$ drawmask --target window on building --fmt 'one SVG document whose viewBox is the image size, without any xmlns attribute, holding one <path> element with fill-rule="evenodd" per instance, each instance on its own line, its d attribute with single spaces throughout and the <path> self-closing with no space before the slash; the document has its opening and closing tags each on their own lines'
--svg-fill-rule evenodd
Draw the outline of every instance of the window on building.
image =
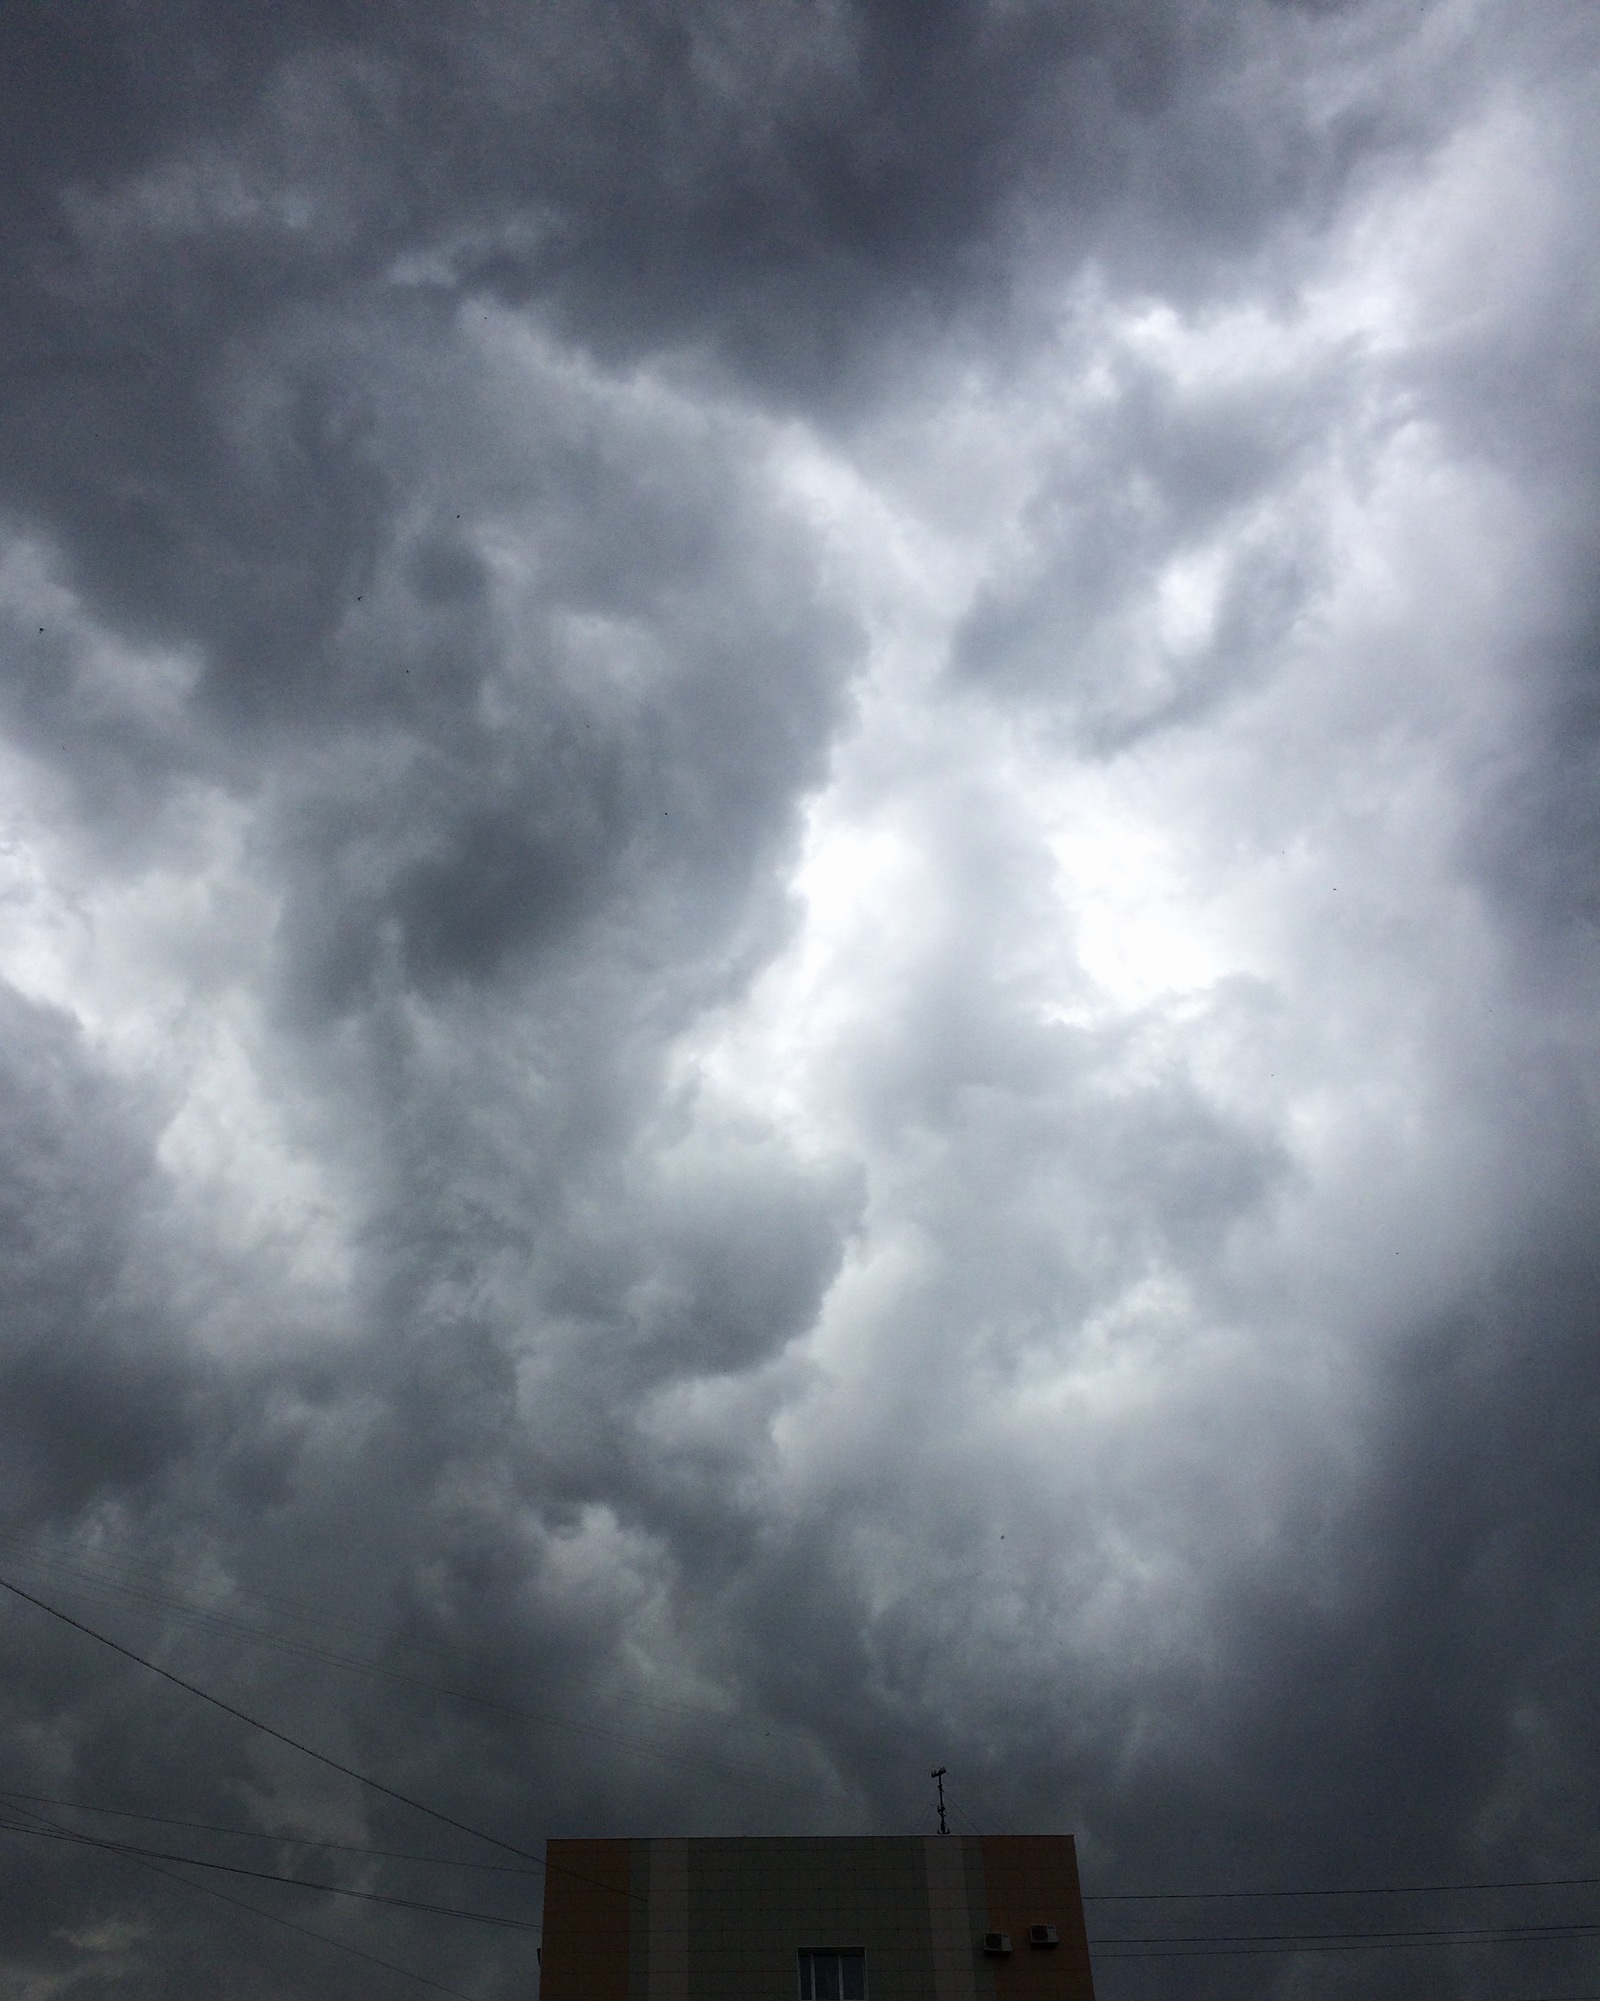
<svg viewBox="0 0 1600 2001">
<path fill-rule="evenodd" d="M 866 1976 L 865 1953 L 863 1949 L 802 1949 L 799 1954 L 799 2001 L 866 2001 Z"/>
</svg>

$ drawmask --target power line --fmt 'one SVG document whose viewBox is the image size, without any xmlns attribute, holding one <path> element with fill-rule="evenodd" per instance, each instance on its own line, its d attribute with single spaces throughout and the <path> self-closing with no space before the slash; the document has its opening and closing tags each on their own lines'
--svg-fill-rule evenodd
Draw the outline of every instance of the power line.
<svg viewBox="0 0 1600 2001">
<path fill-rule="evenodd" d="M 365 1962 L 411 1979 L 456 2001 L 475 2001 L 472 1997 L 416 1971 L 276 1913 L 264 1910 L 211 1884 L 196 1881 L 146 1859 L 131 1854 L 121 1857 L 137 1867 L 307 1938 L 317 1941 Z"/>
<path fill-rule="evenodd" d="M 1600 1935 L 1600 1925 L 1573 1923 L 1559 1925 L 1350 1934 L 1178 1935 L 1089 1941 L 1102 1960 L 1241 1956 L 1456 1945 L 1533 1943 L 1577 1940 Z M 102 1838 L 50 1822 L 46 1816 L 34 1814 L 35 1825 L 0 1819 L 0 1829 L 85 1847 L 144 1863 L 167 1862 L 425 1914 L 481 1923 L 526 1934 L 542 1930 L 528 1921 L 262 1870 Z M 334 1945 L 343 1943 L 302 1927 L 290 1926 Z M 250 1904 L 238 1907 L 284 1922 Z M 155 1872 L 188 1883 L 189 1879 L 158 1868 Z M 1568 1997 L 1568 2001 L 1600 2001 L 1600 1997 Z M 1173 1951 L 1176 1946 L 1201 1947 L 1200 1951 Z"/>
<path fill-rule="evenodd" d="M 291 1846 L 429 1866 L 526 1877 L 536 1874 L 533 1867 L 403 1851 L 211 1822 L 0 1788 L 0 1800 L 58 1807 L 74 1812 L 187 1829 L 282 1846 Z M 1571 1877 L 1547 1879 L 1509 1879 L 1502 1881 L 1298 1889 L 1116 1893 L 1085 1895 L 1083 1902 L 1266 1900 L 1586 1887 L 1600 1886 L 1600 1877 Z M 952 1811 L 970 1821 L 957 1802 L 951 1801 Z"/>
<path fill-rule="evenodd" d="M 1238 1935 L 1239 1943 L 1212 1943 L 1203 1939 L 1159 1941 L 1153 1939 L 1089 1940 L 1090 1949 L 1103 1960 L 1218 1957 L 1425 1948 L 1459 1945 L 1501 1945 L 1571 1941 L 1600 1936 L 1600 1924 L 1449 1931 L 1421 1933 Z M 1186 1943 L 1197 1949 L 1171 1950 L 1172 1946 Z"/>
<path fill-rule="evenodd" d="M 130 1583 L 101 1569 L 34 1552 L 26 1536 L 0 1530 L 0 1549 L 9 1548 L 25 1570 L 72 1582 L 82 1591 L 114 1594 L 175 1611 L 192 1622 L 253 1637 L 288 1650 L 305 1649 L 317 1657 L 325 1657 L 316 1643 L 281 1636 L 225 1611 L 146 1584 Z M 338 1627 L 373 1647 L 386 1644 L 383 1638 L 353 1618 L 230 1581 L 233 1592 L 266 1608 L 268 1614 L 314 1626 Z M 624 1691 L 612 1698 L 643 1709 L 725 1725 L 729 1718 L 726 1708 Z M 422 1634 L 411 1641 L 424 1651 L 452 1657 L 466 1664 L 476 1664 L 477 1657 L 468 1650 L 432 1636 Z M 592 1734 L 595 1727 L 558 1713 L 520 1709 L 515 1713 Z M 328 1656 L 342 1665 L 379 1670 L 373 1665 L 336 1652 Z M 461 1690 L 446 1689 L 469 1700 L 483 1699 Z M 617 1741 L 643 1749 L 638 1740 L 618 1737 Z"/>
<path fill-rule="evenodd" d="M 540 1857 L 499 1836 L 490 1834 L 389 1786 L 258 1719 L 53 1606 L 0 1575 L 0 1586 L 19 1598 L 228 1715 L 378 1793 L 455 1829 L 507 1851 L 543 1870 L 566 1874 L 632 1900 L 638 1893 L 608 1885 Z"/>
<path fill-rule="evenodd" d="M 121 1818 L 224 1835 L 233 1838 L 353 1854 L 370 1858 L 400 1860 L 441 1867 L 465 1869 L 531 1878 L 537 1873 L 532 1868 L 400 1851 L 392 1851 L 361 1845 L 297 1836 L 84 1803 L 79 1801 L 0 1790 L 0 1801 L 18 1801 L 28 1805 L 50 1805 L 81 1813 Z"/>
<path fill-rule="evenodd" d="M 149 1587 L 127 1583 L 78 1565 L 26 1553 L 22 1559 L 28 1567 L 83 1580 L 91 1591 L 111 1592 L 177 1612 L 185 1619 L 345 1671 L 420 1689 L 552 1727 L 586 1735 L 664 1762 L 789 1789 L 813 1792 L 815 1788 L 732 1761 L 672 1751 L 599 1726 L 507 1701 L 352 1656 L 315 1642 L 274 1633 L 256 1624 Z M 1084 1903 L 1190 1901 L 1448 1893 L 1558 1887 L 1590 1887 L 1600 1882 L 1595 1876 L 1569 1878 L 1304 1889 L 1085 1893 Z M 342 1615 L 317 1611 L 271 1593 L 255 1591 L 248 1594 L 301 1620 L 343 1627 L 361 1638 L 373 1638 L 358 1622 Z M 642 1697 L 628 1697 L 642 1706 L 716 1719 L 717 1711 Z M 957 1801 L 950 1806 L 974 1834 L 980 1832 Z M 424 1644 L 444 1654 L 460 1652 L 446 1643 L 430 1639 Z M 17 1538 L 0 1535 L 1 1544 Z"/>
<path fill-rule="evenodd" d="M 1394 1939 L 1447 1940 L 1555 1935 L 1585 1936 L 1600 1933 L 1600 1924 L 1582 1920 L 1535 1925 L 1409 1927 L 1360 1932 L 1300 1932 L 1277 1934 L 1128 1935 L 1124 1937 L 1091 1941 L 1098 1947 L 1163 1943 L 1180 1944 L 1341 1941 L 1349 1939 Z"/>
<path fill-rule="evenodd" d="M 232 1896 L 213 1885 L 196 1882 L 149 1859 L 149 1853 L 127 1845 L 98 1842 L 83 1836 L 85 1844 L 114 1854 L 168 1880 L 210 1896 L 260 1918 L 392 1972 L 399 1973 L 457 2001 L 473 2001 L 471 1997 L 419 1973 L 325 1934 Z M 1223 1953 L 1200 1954 L 1110 1952 L 1103 1955 L 1109 1958 L 1223 1956 L 1237 1956 Z M 1600 2001 L 1600 1994 L 1590 1993 L 1581 1995 L 1522 1997 L 1522 2001 Z M 1304 1945 L 1290 1950 L 1372 1949 L 1359 1947 Z M 42 1833 L 51 1826 L 43 1815 L 33 1817 L 45 1822 L 45 1828 L 14 1831 Z M 57 1830 L 68 1839 L 74 1838 L 72 1830 Z M 295 1883 L 296 1878 L 275 1879 Z"/>
<path fill-rule="evenodd" d="M 197 1820 L 64 1798 L 0 1789 L 0 1799 L 67 1809 L 74 1812 L 126 1819 L 284 1846 L 294 1846 L 430 1866 L 530 1877 L 536 1872 L 529 1867 L 381 1848 Z M 1543 1879 L 1510 1879 L 1499 1881 L 1262 1890 L 1101 1893 L 1085 1896 L 1083 1902 L 1263 1900 L 1477 1892 L 1598 1886 L 1600 1876 Z M 950 1800 L 951 1811 L 970 1821 L 957 1801 Z"/>
<path fill-rule="evenodd" d="M 1488 1891 L 1566 1887 L 1592 1887 L 1600 1884 L 1600 1877 L 1571 1877 L 1552 1879 L 1522 1879 L 1501 1881 L 1264 1890 L 1136 1892 L 1084 1894 L 1083 1902 L 1214 1901 L 1245 1899 L 1280 1899 Z"/>
<path fill-rule="evenodd" d="M 1183 1936 L 1111 1939 L 1092 1942 L 1107 1957 L 1165 1957 L 1233 1956 L 1274 1951 L 1370 1950 L 1452 1943 L 1515 1943 L 1543 1937 L 1579 1938 L 1600 1934 L 1600 1926 L 1560 1926 L 1345 1935 L 1323 1934 L 1231 1935 L 1209 1938 Z M 235 1719 L 368 1788 L 456 1830 L 512 1853 L 537 1869 L 555 1870 L 634 1901 L 636 1894 L 552 1863 L 375 1779 L 233 1705 L 48 1603 L 9 1579 L 0 1576 L 1 1588 Z M 1198 1892 L 1105 1893 L 1088 1897 L 1087 1902 L 1184 1901 L 1308 1896 L 1443 1893 L 1453 1891 L 1592 1886 L 1599 1878 L 1566 1878 L 1478 1884 L 1395 1885 L 1319 1890 Z M 82 1836 L 86 1843 L 119 1852 L 119 1845 Z M 1204 1947 L 1202 1952 L 1174 1952 L 1167 1948 L 1183 1945 Z M 318 1886 L 340 1894 L 340 1886 Z M 195 1862 L 199 1867 L 228 1867 Z M 234 1873 L 264 1875 L 240 1869 Z"/>
<path fill-rule="evenodd" d="M 444 1695 L 501 1713 L 592 1738 L 688 1770 L 700 1770 L 814 1797 L 817 1789 L 810 1781 L 796 1781 L 740 1762 L 668 1749 L 608 1728 L 441 1683 L 430 1678 L 354 1657 L 317 1642 L 278 1634 L 210 1607 L 199 1607 L 168 1593 L 100 1577 L 77 1566 L 26 1555 L 22 1559 L 28 1569 L 87 1581 L 76 1588 L 114 1593 L 175 1612 L 194 1623 L 227 1633 L 235 1633 L 295 1656 L 314 1660 L 338 1670 Z M 726 1722 L 723 1714 L 691 1705 L 657 1702 L 650 1698 L 629 1697 L 649 1707 Z M 330 1619 L 366 1638 L 372 1638 L 351 1620 Z M 315 1623 L 319 1616 L 300 1608 L 294 1615 Z"/>
<path fill-rule="evenodd" d="M 282 1874 L 112 1840 L 53 1825 L 31 1826 L 19 1821 L 0 1819 L 0 1829 L 98 1849 L 106 1852 L 182 1864 L 187 1866 L 425 1913 L 478 1922 L 527 1933 L 541 1933 L 542 1927 L 527 1921 Z"/>
<path fill-rule="evenodd" d="M 1477 1930 L 1459 1929 L 1409 1933 L 1182 1936 L 1143 1940 L 1101 1940 L 1089 1942 L 1102 1958 L 1194 1958 L 1466 1944 L 1501 1944 L 1580 1939 L 1600 1934 L 1600 1926 L 1577 1924 Z M 242 1867 L 96 1837 L 52 1823 L 45 1816 L 33 1815 L 42 1825 L 0 1820 L 0 1829 L 80 1845 L 145 1864 L 169 1862 L 423 1913 L 488 1924 L 525 1933 L 541 1929 L 526 1921 Z M 408 1971 L 299 1925 L 288 1926 L 397 1971 Z M 288 1921 L 227 1897 L 223 1899 L 255 1914 L 288 1925 Z M 212 1888 L 158 1868 L 154 1872 L 199 1889 Z M 1199 1953 L 1143 1949 L 1153 1945 L 1167 1948 L 1177 1945 L 1201 1946 Z M 1600 1997 L 1565 1997 L 1565 2001 L 1600 2001 Z M 1107 1949 L 1135 1945 L 1139 1951 Z"/>
</svg>

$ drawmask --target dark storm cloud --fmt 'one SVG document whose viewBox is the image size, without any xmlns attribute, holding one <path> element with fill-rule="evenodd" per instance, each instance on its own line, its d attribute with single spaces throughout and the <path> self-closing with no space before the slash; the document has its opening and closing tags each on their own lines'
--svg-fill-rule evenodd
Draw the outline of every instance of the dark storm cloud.
<svg viewBox="0 0 1600 2001">
<path fill-rule="evenodd" d="M 183 1446 L 193 1379 L 178 1342 L 163 1328 L 138 1267 L 142 1213 L 155 1194 L 148 1125 L 86 1058 L 73 1023 L 5 988 L 2 993 L 5 1115 L 4 1222 L 5 1347 L 0 1405 L 4 1412 L 8 1514 L 23 1517 L 89 1506 L 102 1493 L 137 1489 Z"/>
<path fill-rule="evenodd" d="M 587 9 L 207 10 L 36 10 L 12 27 L 16 204 L 9 213 L 4 469 L 11 507 L 68 529 L 74 566 L 122 620 L 204 644 L 209 676 L 237 703 L 314 698 L 331 623 L 376 556 L 386 505 L 365 441 L 372 414 L 359 357 L 304 354 L 275 387 L 270 450 L 252 453 L 227 420 L 229 377 L 262 366 L 254 344 L 299 314 L 347 310 L 351 291 L 404 271 L 436 309 L 465 293 L 531 303 L 605 354 L 702 347 L 806 399 L 835 397 L 874 350 L 898 364 L 910 329 L 1006 287 L 1005 237 L 1037 226 L 1065 257 L 1093 249 L 1115 261 L 1129 244 L 1240 254 L 1319 186 L 1327 200 L 1355 158 L 1346 126 L 1370 139 L 1373 105 L 1310 121 L 1265 91 L 1241 136 L 1230 79 L 1304 59 L 1305 18 L 1295 9 L 1173 17 L 1160 8 L 950 6 L 927 8 L 618 10 L 599 34 Z"/>
<path fill-rule="evenodd" d="M 1473 24 L 1451 7 L 207 7 L 164 5 L 8 15 L 0 387 L 0 677 L 6 777 L 1 1571 L 339 1756 L 527 1848 L 549 1832 L 906 1826 L 937 1761 L 985 1827 L 1077 1824 L 1096 1887 L 1585 1873 L 1592 1806 L 1583 1674 L 1593 1576 L 1592 319 L 1586 287 L 1593 29 L 1565 6 Z M 460 1857 L 462 1844 L 11 1606 L 3 1785 L 200 1821 Z M 110 1860 L 8 1836 L 7 1980 L 30 1994 L 401 1994 L 410 1983 Z M 256 1886 L 246 1895 L 483 1999 L 528 1988 L 525 1939 Z M 1105 1966 L 1116 1995 L 1418 1991 L 1405 1956 Z M 536 1885 L 282 1847 L 206 1851 L 526 1918 Z M 1481 1995 L 1489 1960 L 1427 1960 L 1434 1992 Z"/>
</svg>

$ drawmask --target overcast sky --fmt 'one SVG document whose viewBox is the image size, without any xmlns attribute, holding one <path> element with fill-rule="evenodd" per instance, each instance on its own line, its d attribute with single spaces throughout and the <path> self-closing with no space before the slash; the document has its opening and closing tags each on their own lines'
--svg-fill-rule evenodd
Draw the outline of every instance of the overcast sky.
<svg viewBox="0 0 1600 2001">
<path fill-rule="evenodd" d="M 1089 1893 L 1495 1882 L 1600 1876 L 1600 660 L 1600 7 L 1557 0 L 16 0 L 0 37 L 0 1576 L 257 1718 L 531 1855 L 549 1834 L 931 1831 L 936 1763 L 962 1832 L 1076 1831 Z M 533 1933 L 84 1848 L 40 1826 L 534 1924 L 542 1887 L 526 1863 L 333 1773 L 9 1594 L 0 1609 L 0 1787 L 0 1954 L 0 1988 L 21 2001 L 402 2001 L 426 1978 L 473 2001 L 531 1994 Z M 1600 1924 L 1600 1889 L 1090 1908 L 1098 1938 L 1258 1937 L 1240 1957 L 1099 1960 L 1101 2001 L 1413 1996 L 1450 2001 L 1600 1993 L 1600 1938 L 1279 1953 L 1259 1935 Z"/>
</svg>

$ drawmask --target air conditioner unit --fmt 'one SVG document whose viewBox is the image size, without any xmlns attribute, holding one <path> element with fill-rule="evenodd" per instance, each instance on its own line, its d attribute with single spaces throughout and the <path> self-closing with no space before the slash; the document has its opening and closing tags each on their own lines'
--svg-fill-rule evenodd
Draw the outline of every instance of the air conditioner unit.
<svg viewBox="0 0 1600 2001">
<path fill-rule="evenodd" d="M 1004 1956 L 1012 1953 L 1012 1941 L 1009 1932 L 991 1931 L 983 1935 L 983 1952 L 989 1956 Z"/>
<path fill-rule="evenodd" d="M 1059 1943 L 1059 1934 L 1056 1925 L 1038 1923 L 1029 1925 L 1029 1944 L 1033 1947 L 1056 1947 Z"/>
</svg>

